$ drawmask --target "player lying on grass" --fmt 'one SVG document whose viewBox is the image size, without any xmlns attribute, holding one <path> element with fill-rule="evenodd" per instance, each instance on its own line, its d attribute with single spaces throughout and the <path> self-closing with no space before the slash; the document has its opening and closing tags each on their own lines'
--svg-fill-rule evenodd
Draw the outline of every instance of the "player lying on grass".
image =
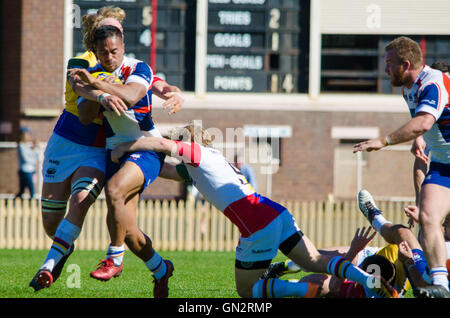
<svg viewBox="0 0 450 318">
<path fill-rule="evenodd" d="M 358 282 L 374 293 L 386 297 L 396 297 L 398 293 L 381 278 L 371 275 L 354 266 L 351 262 L 340 256 L 333 257 L 320 254 L 308 237 L 301 232 L 290 212 L 284 207 L 273 201 L 256 193 L 239 170 L 227 161 L 219 151 L 207 146 L 211 144 L 211 136 L 200 127 L 192 124 L 171 133 L 171 140 L 163 138 L 153 137 L 142 138 L 132 142 L 123 143 L 114 149 L 111 154 L 113 161 L 117 162 L 128 152 L 148 150 L 165 153 L 182 161 L 199 192 L 238 227 L 241 235 L 236 251 L 235 276 L 237 293 L 242 297 L 317 297 L 320 291 L 317 285 L 309 283 L 294 283 L 278 279 L 260 279 L 279 249 L 287 256 L 303 267 L 315 272 L 327 273 Z"/>
<path fill-rule="evenodd" d="M 358 193 L 358 204 L 360 209 L 377 232 L 381 234 L 388 244 L 383 248 L 369 247 L 363 246 L 359 249 L 354 247 L 329 248 L 327 251 L 333 255 L 342 255 L 346 253 L 348 258 L 354 260 L 354 264 L 360 266 L 364 264 L 366 266 L 375 262 L 382 268 L 393 267 L 395 275 L 389 283 L 395 288 L 400 295 L 404 295 L 412 285 L 416 289 L 420 289 L 428 285 L 421 277 L 426 273 L 426 261 L 420 245 L 411 230 L 400 224 L 395 224 L 385 219 L 380 210 L 376 207 L 375 202 L 368 191 L 363 190 Z M 273 263 L 265 274 L 266 277 L 275 277 L 292 272 L 301 270 L 294 262 L 290 261 Z M 355 292 L 350 291 L 350 285 L 345 284 L 345 290 L 341 290 L 341 296 L 348 296 L 355 297 L 364 295 L 360 293 L 360 287 L 357 287 Z M 333 282 L 331 290 L 335 293 L 341 286 L 341 282 Z M 329 281 L 321 277 L 327 289 Z M 355 234 L 355 240 L 359 236 Z M 379 257 L 371 257 L 376 254 Z"/>
<path fill-rule="evenodd" d="M 380 248 L 368 248 L 367 246 L 373 238 L 376 232 L 371 233 L 371 226 L 367 230 L 364 228 L 357 230 L 353 239 L 349 247 L 344 247 L 330 248 L 322 252 L 336 255 L 342 255 L 356 264 L 363 270 L 369 272 L 375 272 L 385 279 L 391 286 L 398 286 L 398 281 L 405 282 L 406 278 L 403 271 L 399 273 L 398 266 L 386 258 L 394 256 L 395 249 L 389 248 L 397 245 L 389 245 L 383 250 L 381 254 L 370 254 Z M 342 279 L 333 276 L 320 274 L 310 274 L 301 278 L 298 282 L 307 282 L 321 285 L 321 290 L 320 297 L 337 298 L 369 298 L 376 297 L 361 285 L 350 280 Z M 264 273 L 264 277 L 278 277 L 284 274 L 298 272 L 301 270 L 299 266 L 289 260 L 284 262 L 275 263 Z M 394 263 L 408 264 L 414 263 L 412 252 L 406 242 L 403 242 L 398 245 L 398 255 L 399 261 Z M 415 276 L 420 280 L 420 273 Z M 341 254 L 345 249 L 347 253 Z"/>
</svg>

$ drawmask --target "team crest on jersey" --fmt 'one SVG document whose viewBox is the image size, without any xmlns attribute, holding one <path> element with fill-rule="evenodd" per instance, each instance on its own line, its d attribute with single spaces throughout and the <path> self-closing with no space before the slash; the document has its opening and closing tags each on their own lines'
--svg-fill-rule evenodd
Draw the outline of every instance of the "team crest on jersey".
<svg viewBox="0 0 450 318">
<path fill-rule="evenodd" d="M 138 160 L 141 156 L 140 154 L 133 154 L 129 156 L 131 157 L 130 158 L 134 160 Z"/>
</svg>

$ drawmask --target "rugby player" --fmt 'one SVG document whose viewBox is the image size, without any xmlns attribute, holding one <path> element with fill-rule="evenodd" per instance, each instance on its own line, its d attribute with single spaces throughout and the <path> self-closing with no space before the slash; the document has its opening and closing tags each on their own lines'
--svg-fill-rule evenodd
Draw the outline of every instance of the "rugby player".
<svg viewBox="0 0 450 318">
<path fill-rule="evenodd" d="M 331 257 L 319 253 L 307 236 L 302 233 L 289 211 L 284 207 L 273 201 L 256 193 L 241 172 L 231 164 L 218 151 L 206 146 L 211 143 L 211 138 L 200 126 L 190 125 L 182 129 L 173 131 L 170 139 L 157 137 L 148 137 L 120 144 L 111 153 L 112 160 L 117 163 L 124 155 L 138 151 L 158 151 L 176 158 L 183 162 L 194 184 L 201 194 L 237 226 L 240 232 L 239 244 L 236 249 L 235 274 L 237 292 L 242 297 L 286 297 L 290 296 L 303 297 L 317 297 L 319 293 L 318 285 L 307 283 L 294 283 L 278 279 L 259 279 L 279 250 L 303 267 L 315 272 L 327 273 L 356 281 L 365 286 L 374 293 L 388 297 L 397 297 L 396 291 L 381 278 L 370 275 L 358 268 L 342 257 Z"/>
<path fill-rule="evenodd" d="M 71 75 L 77 77 L 94 90 L 102 90 L 102 95 L 89 94 L 79 98 L 80 119 L 84 121 L 89 120 L 100 111 L 100 105 L 103 99 L 109 96 L 116 96 L 123 100 L 127 107 L 124 111 L 112 112 L 104 111 L 104 122 L 106 133 L 106 148 L 108 152 L 121 142 L 134 140 L 147 136 L 162 136 L 154 125 L 151 114 L 153 73 L 149 65 L 141 61 L 124 56 L 125 48 L 122 34 L 119 29 L 113 26 L 104 26 L 97 29 L 94 34 L 95 52 L 99 62 L 93 68 L 74 70 Z M 91 277 L 105 281 L 120 275 L 123 267 L 123 256 L 126 244 L 134 254 L 141 258 L 153 274 L 154 280 L 154 298 L 168 297 L 168 280 L 174 269 L 172 262 L 165 260 L 153 249 L 151 239 L 137 227 L 136 216 L 139 198 L 144 189 L 156 179 L 161 172 L 164 162 L 165 154 L 149 151 L 144 151 L 131 154 L 121 159 L 120 163 L 111 162 L 109 155 L 107 159 L 106 177 L 107 181 L 105 188 L 108 211 L 107 222 L 111 240 L 106 259 L 101 262 L 97 270 L 91 272 Z M 123 84 L 108 83 L 92 75 L 100 72 L 109 72 L 120 80 Z"/>
<path fill-rule="evenodd" d="M 56 124 L 45 151 L 42 171 L 43 179 L 41 202 L 41 210 L 44 228 L 47 234 L 54 242 L 43 264 L 30 283 L 31 287 L 36 291 L 49 286 L 57 280 L 68 257 L 73 252 L 75 239 L 79 236 L 87 211 L 102 190 L 105 180 L 106 157 L 105 142 L 105 136 L 102 124 L 102 115 L 97 116 L 89 125 L 84 125 L 80 122 L 77 106 L 78 88 L 73 89 L 68 76 L 65 86 L 65 107 Z M 107 25 L 113 24 L 120 27 L 122 33 L 121 23 L 125 17 L 125 13 L 121 8 L 104 7 L 95 15 L 83 17 L 83 32 L 84 38 L 95 21 Z M 96 65 L 97 60 L 93 52 L 87 51 L 82 54 L 69 60 L 67 68 L 68 72 L 76 68 L 87 68 Z M 105 107 L 119 107 L 123 102 L 119 98 L 111 97 L 103 101 Z M 69 200 L 69 208 L 65 218 L 67 206 Z"/>
<path fill-rule="evenodd" d="M 430 274 L 432 278 L 432 285 L 416 289 L 414 294 L 418 297 L 450 297 L 449 288 L 448 272 L 445 265 L 446 261 L 445 241 L 440 228 L 440 222 L 447 214 L 450 209 L 450 114 L 449 101 L 450 79 L 439 70 L 435 70 L 424 64 L 420 46 L 414 41 L 404 36 L 395 39 L 386 46 L 385 51 L 386 72 L 390 77 L 392 87 L 403 87 L 403 96 L 408 105 L 412 119 L 397 130 L 383 137 L 369 140 L 354 145 L 354 153 L 361 151 L 376 151 L 387 146 L 413 140 L 422 135 L 431 152 L 430 166 L 420 191 L 420 200 L 419 204 L 420 214 L 419 221 L 422 233 L 420 242 L 430 269 Z"/>
</svg>

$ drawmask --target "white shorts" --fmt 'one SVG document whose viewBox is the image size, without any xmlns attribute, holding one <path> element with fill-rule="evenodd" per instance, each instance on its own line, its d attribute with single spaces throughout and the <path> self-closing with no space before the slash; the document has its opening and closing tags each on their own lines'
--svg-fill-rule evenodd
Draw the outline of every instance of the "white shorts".
<svg viewBox="0 0 450 318">
<path fill-rule="evenodd" d="M 272 260 L 277 254 L 279 246 L 289 237 L 300 231 L 300 230 L 293 217 L 288 210 L 283 212 L 264 228 L 247 237 L 240 237 L 238 246 L 236 248 L 236 260 L 243 262 L 252 262 Z"/>
<path fill-rule="evenodd" d="M 75 143 L 65 138 L 53 133 L 48 142 L 44 155 L 44 159 L 42 171 L 43 179 L 44 183 L 57 183 L 62 182 L 80 167 L 93 167 L 104 173 L 106 169 L 106 149 L 103 148 L 87 146 Z"/>
</svg>

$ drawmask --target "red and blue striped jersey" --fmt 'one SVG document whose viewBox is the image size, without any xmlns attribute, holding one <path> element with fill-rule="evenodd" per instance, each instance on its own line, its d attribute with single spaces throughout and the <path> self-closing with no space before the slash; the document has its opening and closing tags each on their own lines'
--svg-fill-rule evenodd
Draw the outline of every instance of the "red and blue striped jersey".
<svg viewBox="0 0 450 318">
<path fill-rule="evenodd" d="M 423 135 L 428 147 L 431 151 L 431 161 L 450 165 L 450 80 L 445 74 L 438 70 L 433 69 L 426 65 L 415 81 L 411 89 L 403 87 L 403 96 L 408 105 L 412 118 L 420 112 L 424 112 L 430 114 L 435 117 L 436 121 L 430 130 Z"/>
<path fill-rule="evenodd" d="M 124 85 L 131 83 L 138 83 L 146 87 L 147 91 L 146 95 L 134 105 L 127 110 L 124 115 L 120 116 L 108 112 L 104 112 L 104 124 L 106 136 L 106 148 L 112 149 L 120 143 L 134 140 L 148 136 L 160 136 L 154 126 L 151 114 L 152 106 L 152 86 L 154 78 L 153 73 L 149 65 L 142 61 L 124 56 L 121 66 L 111 73 L 118 77 Z M 99 62 L 96 66 L 88 69 L 90 73 L 105 71 Z"/>
</svg>

